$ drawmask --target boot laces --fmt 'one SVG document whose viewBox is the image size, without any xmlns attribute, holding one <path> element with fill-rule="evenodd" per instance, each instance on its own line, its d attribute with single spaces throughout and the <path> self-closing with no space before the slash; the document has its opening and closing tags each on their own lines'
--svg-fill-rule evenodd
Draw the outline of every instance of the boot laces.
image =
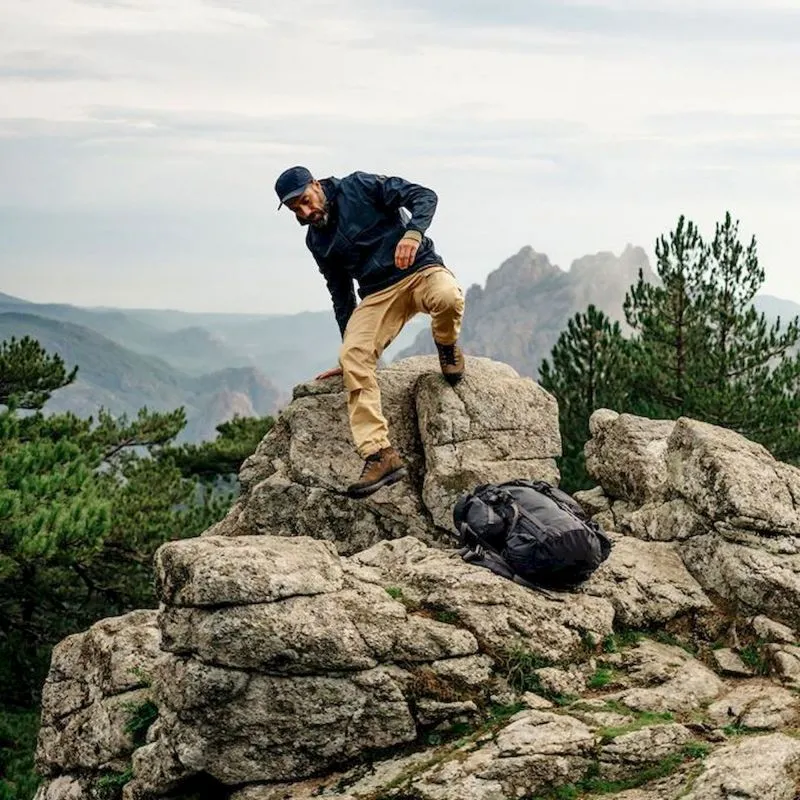
<svg viewBox="0 0 800 800">
<path fill-rule="evenodd" d="M 376 453 L 372 454 L 366 458 L 362 470 L 361 477 L 363 478 L 365 475 L 373 465 L 381 460 L 381 451 L 377 451 Z"/>
</svg>

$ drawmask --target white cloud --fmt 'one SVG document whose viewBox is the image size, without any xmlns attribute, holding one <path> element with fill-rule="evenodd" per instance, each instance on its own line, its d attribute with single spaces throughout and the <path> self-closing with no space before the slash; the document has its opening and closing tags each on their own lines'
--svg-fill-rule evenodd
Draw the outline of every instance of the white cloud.
<svg viewBox="0 0 800 800">
<path fill-rule="evenodd" d="M 105 2 L 89 2 L 85 0 L 33 0 L 33 2 L 17 2 L 6 5 L 3 14 L 4 23 L 15 30 L 29 31 L 32 36 L 56 40 L 73 34 L 104 33 L 119 31 L 126 33 L 157 32 L 215 32 L 220 26 L 258 28 L 266 27 L 266 21 L 258 15 L 217 4 L 206 3 L 201 0 L 134 0 L 129 3 Z"/>
<path fill-rule="evenodd" d="M 340 174 L 357 168 L 399 173 L 434 186 L 442 199 L 431 235 L 467 283 L 478 280 L 520 246 L 529 242 L 564 266 L 584 252 L 620 248 L 629 240 L 649 247 L 682 211 L 709 225 L 729 208 L 759 235 L 769 280 L 800 299 L 800 282 L 791 269 L 796 243 L 792 218 L 800 211 L 797 184 L 800 144 L 799 47 L 788 35 L 799 18 L 789 2 L 710 2 L 700 8 L 683 1 L 573 0 L 571 9 L 554 2 L 387 4 L 363 0 L 260 2 L 34 0 L 0 5 L 0 207 L 37 221 L 20 227 L 0 256 L 0 284 L 27 296 L 123 304 L 142 273 L 172 271 L 172 283 L 152 282 L 152 305 L 290 310 L 327 304 L 296 228 L 288 216 L 274 214 L 273 180 L 285 165 L 305 161 L 318 172 Z M 102 274 L 115 251 L 111 237 L 96 246 L 91 233 L 98 225 L 117 232 L 121 249 L 132 236 L 138 245 L 120 254 L 114 282 L 86 280 L 88 274 Z M 262 247 L 266 287 L 257 300 L 229 276 L 250 274 Z M 73 237 L 55 228 L 59 213 L 72 220 Z M 53 247 L 29 233 L 53 230 Z M 191 247 L 181 236 L 186 224 L 192 229 Z M 41 278 L 57 272 L 60 283 Z"/>
</svg>

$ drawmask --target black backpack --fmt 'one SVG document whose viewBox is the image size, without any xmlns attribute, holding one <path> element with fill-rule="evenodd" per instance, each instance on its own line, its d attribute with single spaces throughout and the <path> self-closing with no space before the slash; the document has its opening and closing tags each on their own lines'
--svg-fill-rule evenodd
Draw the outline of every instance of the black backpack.
<svg viewBox="0 0 800 800">
<path fill-rule="evenodd" d="M 463 560 L 480 565 L 524 585 L 554 589 L 569 589 L 586 580 L 610 555 L 612 543 L 597 523 L 589 519 L 578 503 L 566 493 L 544 481 L 515 480 L 497 485 L 485 484 L 460 497 L 453 510 L 453 521 L 459 534 Z"/>
</svg>

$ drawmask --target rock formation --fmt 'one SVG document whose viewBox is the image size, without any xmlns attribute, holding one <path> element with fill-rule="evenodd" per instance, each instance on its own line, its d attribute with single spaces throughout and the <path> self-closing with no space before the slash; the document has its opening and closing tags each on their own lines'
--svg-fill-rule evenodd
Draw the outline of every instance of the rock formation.
<svg viewBox="0 0 800 800">
<path fill-rule="evenodd" d="M 296 386 L 292 403 L 282 412 L 274 428 L 240 470 L 243 496 L 213 532 L 228 535 L 275 533 L 283 535 L 308 535 L 333 541 L 341 554 L 349 555 L 384 539 L 411 534 L 429 543 L 438 543 L 451 527 L 452 504 L 462 489 L 481 480 L 496 481 L 519 477 L 558 481 L 555 457 L 561 453 L 556 400 L 530 379 L 522 379 L 511 367 L 481 358 L 471 359 L 467 375 L 454 391 L 444 391 L 437 360 L 430 357 L 417 357 L 398 362 L 379 372 L 383 406 L 395 445 L 408 461 L 411 478 L 360 502 L 348 499 L 343 490 L 359 473 L 362 463 L 351 444 L 346 412 L 346 400 L 340 378 Z"/>
<path fill-rule="evenodd" d="M 240 473 L 245 492 L 224 520 L 200 537 L 166 543 L 154 559 L 159 608 L 102 621 L 56 646 L 44 694 L 38 763 L 46 778 L 37 800 L 149 800 L 219 798 L 226 800 L 500 800 L 504 798 L 611 797 L 620 800 L 794 800 L 800 781 L 800 741 L 793 735 L 800 716 L 795 561 L 800 534 L 794 500 L 800 473 L 734 433 L 690 420 L 651 421 L 603 410 L 594 414 L 586 464 L 600 485 L 579 498 L 615 540 L 611 558 L 576 592 L 530 590 L 461 560 L 448 529 L 452 500 L 477 482 L 516 477 L 557 478 L 558 430 L 555 402 L 532 381 L 493 361 L 469 359 L 469 377 L 453 390 L 436 373 L 434 360 L 423 357 L 396 363 L 379 374 L 390 424 L 412 468 L 410 479 L 357 503 L 341 492 L 360 464 L 349 443 L 341 383 L 304 384 Z"/>
<path fill-rule="evenodd" d="M 729 430 L 684 418 L 676 422 L 654 421 L 604 410 L 594 413 L 590 425 L 593 439 L 587 444 L 587 469 L 602 487 L 578 498 L 609 528 L 640 539 L 671 542 L 690 572 L 704 588 L 754 615 L 762 612 L 795 628 L 800 622 L 800 469 L 775 460 L 766 449 Z"/>
</svg>

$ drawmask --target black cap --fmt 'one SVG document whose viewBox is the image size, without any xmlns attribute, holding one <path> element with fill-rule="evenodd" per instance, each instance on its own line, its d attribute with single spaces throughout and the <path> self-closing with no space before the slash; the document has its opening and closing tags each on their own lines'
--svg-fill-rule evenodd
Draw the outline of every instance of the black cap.
<svg viewBox="0 0 800 800">
<path fill-rule="evenodd" d="M 302 194 L 306 187 L 315 180 L 307 168 L 300 166 L 295 166 L 284 171 L 278 178 L 275 184 L 275 189 L 280 201 L 279 208 L 287 201 Z"/>
</svg>

